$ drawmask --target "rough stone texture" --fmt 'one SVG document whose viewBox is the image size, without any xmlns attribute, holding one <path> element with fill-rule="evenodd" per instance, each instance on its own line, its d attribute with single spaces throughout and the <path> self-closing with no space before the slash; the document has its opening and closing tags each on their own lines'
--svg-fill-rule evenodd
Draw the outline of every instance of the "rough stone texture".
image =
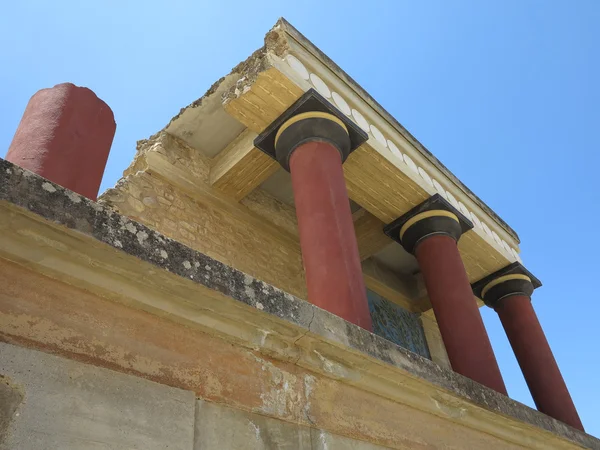
<svg viewBox="0 0 600 450">
<path fill-rule="evenodd" d="M 198 283 L 238 301 L 301 327 L 339 346 L 373 358 L 440 387 L 487 410 L 531 424 L 589 448 L 600 448 L 597 439 L 580 432 L 457 374 L 444 369 L 419 356 L 258 280 L 187 247 L 101 206 L 2 160 L 0 164 L 0 199 L 27 210 L 59 225 L 72 229 L 165 270 Z M 310 420 L 336 422 L 328 431 L 348 435 L 351 429 L 376 435 L 400 429 L 398 404 L 353 387 L 339 383 L 329 378 L 323 378 L 312 395 L 320 400 L 321 408 L 310 409 Z M 263 410 L 264 414 L 277 413 L 278 408 L 292 408 L 290 417 L 306 417 L 302 401 L 296 395 L 303 390 L 298 386 L 287 392 L 281 393 L 281 386 L 304 384 L 305 375 L 298 376 L 297 371 L 288 365 L 283 374 L 279 363 L 259 363 L 259 367 L 277 367 L 273 375 L 277 380 L 274 390 L 258 395 L 272 395 L 272 410 Z M 420 419 L 423 413 L 409 408 L 405 411 L 407 421 L 417 423 L 421 420 L 433 421 L 440 427 L 453 425 L 429 414 Z M 493 448 L 492 441 L 479 435 L 472 439 L 487 448 Z M 454 425 L 448 432 L 452 434 L 476 431 Z M 402 437 L 392 435 L 387 438 L 392 442 Z M 423 439 L 414 435 L 412 439 Z"/>
<path fill-rule="evenodd" d="M 199 400 L 197 404 L 194 450 L 234 449 L 255 450 L 375 450 L 386 448 L 377 445 L 332 434 L 326 431 L 281 421 L 258 414 L 250 413 Z"/>
<path fill-rule="evenodd" d="M 26 346 L 33 346 L 90 364 L 108 367 L 169 385 L 193 391 L 198 397 L 211 402 L 305 426 L 317 427 L 338 435 L 395 448 L 460 448 L 462 442 L 469 442 L 475 448 L 506 450 L 516 446 L 505 440 L 449 419 L 475 413 L 466 403 L 444 394 L 434 387 L 425 385 L 409 386 L 406 376 L 397 373 L 390 376 L 395 390 L 402 384 L 402 390 L 420 389 L 426 405 L 433 401 L 440 404 L 441 415 L 409 406 L 401 402 L 346 383 L 369 375 L 358 371 L 347 353 L 340 358 L 341 349 L 327 350 L 322 344 L 315 348 L 316 365 L 299 366 L 299 349 L 286 343 L 266 322 L 270 317 L 264 313 L 261 322 L 249 324 L 260 335 L 261 329 L 270 330 L 252 341 L 257 348 L 249 348 L 166 319 L 98 296 L 0 259 L 0 324 L 0 339 Z M 286 361 L 265 356 L 265 345 L 270 340 L 281 343 Z M 335 334 L 344 332 L 341 321 L 323 324 Z M 302 332 L 289 337 L 292 342 L 302 342 Z M 371 384 L 382 384 L 381 380 L 370 376 Z M 369 365 L 375 369 L 378 363 L 370 361 Z M 243 318 L 250 320 L 247 310 Z M 315 371 L 321 364 L 324 370 Z"/>
<path fill-rule="evenodd" d="M 312 445 L 311 450 L 380 450 L 388 448 L 362 441 L 347 438 L 333 434 L 328 433 L 322 430 L 311 429 L 311 443 Z"/>
<path fill-rule="evenodd" d="M 26 209 L 51 221 L 79 231 L 111 246 L 175 274 L 192 280 L 251 306 L 261 308 L 283 318 L 293 316 L 300 326 L 307 326 L 315 308 L 310 304 L 210 257 L 172 239 L 139 223 L 118 214 L 112 209 L 91 201 L 8 162 L 0 159 L 0 200 L 4 200 Z"/>
<path fill-rule="evenodd" d="M 19 387 L 13 386 L 8 378 L 0 374 L 0 445 L 8 439 L 9 426 L 14 418 L 18 407 L 21 403 L 23 399 L 23 395 Z"/>
<path fill-rule="evenodd" d="M 199 400 L 197 404 L 197 412 L 195 426 L 195 435 L 194 450 L 233 449 L 260 450 L 284 449 L 295 450 L 311 450 L 311 429 L 309 428 L 260 415 L 242 411 Z"/>
<path fill-rule="evenodd" d="M 436 321 L 432 311 L 420 315 L 420 319 L 426 339 L 429 352 L 432 361 L 445 369 L 452 370 L 442 338 Z"/>
<path fill-rule="evenodd" d="M 290 253 L 269 230 L 258 227 L 250 227 L 236 217 L 227 204 L 227 199 L 222 199 L 210 189 L 209 176 L 210 160 L 171 136 L 163 133 L 153 139 L 141 142 L 134 163 L 125 172 L 125 177 L 114 187 L 101 196 L 101 201 L 122 214 L 146 225 L 169 237 L 209 256 L 227 265 L 234 266 L 244 272 L 277 286 L 294 295 L 305 298 L 306 291 L 299 245 L 295 253 Z M 181 169 L 188 174 L 197 188 L 205 193 L 204 197 L 190 195 L 157 176 L 151 175 L 152 167 L 148 167 L 148 161 L 156 161 L 159 157 L 164 159 L 176 170 Z"/>
<path fill-rule="evenodd" d="M 0 445 L 1 450 L 135 449 L 146 450 L 155 449 L 173 449 L 190 450 L 193 441 L 194 393 L 168 387 L 105 369 L 79 363 L 31 350 L 0 343 L 0 372 L 22 386 L 25 398 Z"/>
</svg>

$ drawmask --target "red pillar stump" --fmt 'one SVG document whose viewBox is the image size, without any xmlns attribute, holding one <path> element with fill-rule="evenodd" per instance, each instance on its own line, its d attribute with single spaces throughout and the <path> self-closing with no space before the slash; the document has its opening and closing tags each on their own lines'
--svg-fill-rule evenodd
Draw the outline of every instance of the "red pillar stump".
<svg viewBox="0 0 600 450">
<path fill-rule="evenodd" d="M 518 263 L 514 263 L 473 285 L 474 290 L 485 302 L 489 306 L 495 309 L 498 314 L 538 410 L 579 430 L 585 431 L 571 397 L 532 305 L 531 296 L 535 288 L 542 284 L 522 266 Z"/>
<path fill-rule="evenodd" d="M 342 167 L 342 159 L 336 147 L 327 142 L 309 142 L 296 148 L 290 158 L 290 166 L 303 260 L 305 270 L 309 301 L 314 304 L 368 330 L 372 328 L 359 254 Z"/>
<path fill-rule="evenodd" d="M 91 199 L 96 199 L 115 132 L 116 126 L 111 109 L 88 88 L 78 87 L 70 83 L 63 83 L 48 89 L 42 89 L 32 96 L 29 102 L 7 153 L 6 159 L 43 177 Z"/>
<path fill-rule="evenodd" d="M 491 344 L 483 323 L 476 300 L 457 246 L 461 234 L 473 227 L 472 223 L 440 196 L 436 195 L 385 227 L 384 231 L 393 239 L 401 243 L 407 251 L 414 254 L 418 262 L 451 365 L 454 371 L 503 394 L 507 393 Z"/>
</svg>

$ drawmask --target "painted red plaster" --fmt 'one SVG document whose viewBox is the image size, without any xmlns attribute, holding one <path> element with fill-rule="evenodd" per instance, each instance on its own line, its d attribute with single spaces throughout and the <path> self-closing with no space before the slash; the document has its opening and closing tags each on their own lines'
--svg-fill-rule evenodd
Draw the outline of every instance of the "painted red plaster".
<svg viewBox="0 0 600 450">
<path fill-rule="evenodd" d="M 538 410 L 579 430 L 584 431 L 583 426 L 571 397 L 535 312 L 529 297 L 521 295 L 513 295 L 499 301 L 496 309 L 519 364 L 532 396 Z"/>
<path fill-rule="evenodd" d="M 76 86 L 70 83 L 63 83 L 47 89 L 40 90 L 30 99 L 6 156 L 7 160 L 91 199 L 96 200 L 116 128 L 112 109 L 88 88 Z"/>
<path fill-rule="evenodd" d="M 451 237 L 444 235 L 431 235 L 418 244 L 415 252 L 442 337 L 453 370 L 479 383 L 506 395 L 507 391 L 479 310 L 468 279 L 456 242 Z"/>
<path fill-rule="evenodd" d="M 343 172 L 341 158 L 337 149 L 329 143 L 321 142 L 311 142 L 299 146 L 293 153 L 290 160 L 290 167 L 303 261 L 305 269 L 308 294 L 308 301 L 370 331 L 372 326 L 366 295 L 359 254 Z"/>
</svg>

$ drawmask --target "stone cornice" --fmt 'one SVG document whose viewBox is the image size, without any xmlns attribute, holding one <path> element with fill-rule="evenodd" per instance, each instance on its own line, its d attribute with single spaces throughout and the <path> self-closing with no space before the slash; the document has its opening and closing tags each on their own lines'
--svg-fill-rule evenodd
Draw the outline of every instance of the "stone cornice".
<svg viewBox="0 0 600 450">
<path fill-rule="evenodd" d="M 0 160 L 0 255 L 40 272 L 121 302 L 170 318 L 279 359 L 290 361 L 326 376 L 446 419 L 496 436 L 507 441 L 532 448 L 572 448 L 578 446 L 600 449 L 600 441 L 437 365 L 316 307 L 191 249 L 123 216 L 5 161 Z"/>
</svg>

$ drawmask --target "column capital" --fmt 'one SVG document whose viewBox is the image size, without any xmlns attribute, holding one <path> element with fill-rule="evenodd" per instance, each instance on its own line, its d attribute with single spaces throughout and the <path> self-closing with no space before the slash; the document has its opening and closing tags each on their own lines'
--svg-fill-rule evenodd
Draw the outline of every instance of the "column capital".
<svg viewBox="0 0 600 450">
<path fill-rule="evenodd" d="M 476 296 L 482 299 L 487 306 L 495 309 L 499 302 L 504 298 L 515 295 L 522 295 L 530 298 L 534 290 L 543 284 L 519 262 L 515 262 L 476 282 L 472 285 L 473 291 Z"/>
<path fill-rule="evenodd" d="M 291 155 L 296 148 L 305 143 L 313 141 L 324 141 L 330 143 L 339 151 L 343 163 L 351 152 L 357 148 L 368 139 L 368 135 L 357 125 L 336 108 L 315 90 L 311 88 L 267 127 L 253 142 L 256 147 L 279 162 L 283 168 L 289 171 L 289 162 Z"/>
<path fill-rule="evenodd" d="M 447 235 L 457 241 L 463 233 L 473 228 L 473 223 L 447 201 L 437 193 L 427 200 L 409 211 L 405 214 L 384 227 L 384 233 L 400 244 L 410 253 L 414 253 L 417 245 L 425 238 L 435 235 Z"/>
</svg>

